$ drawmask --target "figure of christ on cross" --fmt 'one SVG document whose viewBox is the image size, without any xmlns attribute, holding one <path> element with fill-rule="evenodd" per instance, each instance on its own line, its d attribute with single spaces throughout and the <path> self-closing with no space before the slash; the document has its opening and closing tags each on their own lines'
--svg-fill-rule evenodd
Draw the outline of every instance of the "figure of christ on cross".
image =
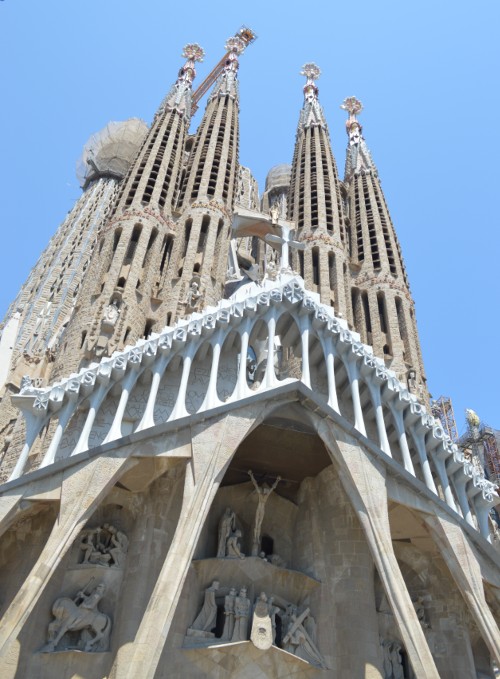
<svg viewBox="0 0 500 679">
<path fill-rule="evenodd" d="M 255 519 L 253 534 L 252 555 L 257 556 L 260 550 L 261 529 L 265 511 L 265 506 L 271 494 L 275 489 L 281 480 L 280 476 L 277 477 L 273 485 L 270 488 L 266 483 L 259 487 L 254 477 L 252 470 L 248 470 L 249 475 L 257 493 L 258 502 Z"/>
</svg>

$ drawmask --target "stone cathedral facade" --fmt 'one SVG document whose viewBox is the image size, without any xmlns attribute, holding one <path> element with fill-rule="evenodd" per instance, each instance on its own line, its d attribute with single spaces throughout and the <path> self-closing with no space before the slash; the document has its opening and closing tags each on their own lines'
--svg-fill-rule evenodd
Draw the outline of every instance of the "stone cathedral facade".
<svg viewBox="0 0 500 679">
<path fill-rule="evenodd" d="M 500 663 L 500 558 L 491 511 L 500 501 L 496 488 L 462 454 L 430 412 L 413 302 L 397 236 L 358 117 L 362 104 L 353 97 L 345 99 L 347 142 L 344 178 L 340 180 L 316 83 L 320 70 L 311 62 L 302 68 L 306 81 L 291 164 L 271 169 L 261 198 L 251 171 L 239 164 L 239 57 L 246 44 L 237 36 L 228 40 L 226 57 L 196 132 L 189 132 L 195 67 L 204 52 L 195 43 L 184 48 L 186 61 L 148 128 L 136 120 L 112 126 L 85 148 L 81 197 L 60 227 L 6 315 L 1 333 L 0 474 L 0 676 L 4 679 L 156 679 L 187 678 L 494 679 Z"/>
</svg>

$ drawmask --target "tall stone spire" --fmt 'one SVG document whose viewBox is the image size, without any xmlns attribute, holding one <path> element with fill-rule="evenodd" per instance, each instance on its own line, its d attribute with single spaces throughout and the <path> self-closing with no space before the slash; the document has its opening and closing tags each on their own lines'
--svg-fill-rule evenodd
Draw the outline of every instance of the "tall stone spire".
<svg viewBox="0 0 500 679">
<path fill-rule="evenodd" d="M 335 160 L 332 152 L 328 129 L 322 108 L 319 102 L 316 81 L 320 75 L 320 70 L 314 63 L 306 63 L 301 72 L 306 78 L 304 89 L 304 103 L 300 114 L 296 137 L 288 204 L 288 218 L 295 222 L 298 234 L 298 240 L 306 243 L 306 249 L 294 255 L 293 268 L 303 276 L 308 288 L 319 292 L 322 302 L 333 305 L 338 313 L 345 314 L 347 305 L 345 283 L 347 269 L 346 256 L 346 239 L 341 189 Z"/>
<path fill-rule="evenodd" d="M 172 210 L 181 172 L 185 145 L 190 119 L 192 82 L 195 75 L 195 62 L 202 60 L 204 53 L 198 44 L 188 44 L 182 52 L 186 62 L 179 72 L 177 80 L 165 98 L 156 114 L 148 134 L 123 184 L 111 218 L 102 230 L 91 265 L 56 361 L 55 375 L 68 373 L 77 368 L 84 362 L 94 361 L 146 336 L 157 326 L 161 327 L 165 324 L 160 281 L 172 249 L 175 232 Z"/>
<path fill-rule="evenodd" d="M 178 205 L 179 215 L 174 246 L 168 267 L 164 273 L 165 286 L 171 286 L 166 308 L 168 322 L 196 310 L 208 304 L 215 304 L 222 296 L 227 269 L 227 260 L 231 234 L 231 215 L 238 175 L 239 115 L 239 100 L 237 75 L 239 64 L 238 58 L 246 45 L 239 37 L 231 37 L 226 43 L 227 55 L 225 65 L 210 94 L 203 117 L 195 136 L 181 187 Z"/>
<path fill-rule="evenodd" d="M 362 128 L 357 118 L 362 109 L 362 103 L 354 97 L 348 97 L 341 106 L 349 115 L 346 125 L 348 140 L 344 181 L 348 190 L 350 250 L 351 262 L 351 285 L 352 323 L 364 341 L 373 346 L 376 355 L 384 356 L 387 364 L 421 397 L 427 398 L 427 389 L 415 316 L 415 309 L 399 244 L 380 183 L 377 170 L 362 134 Z"/>
<path fill-rule="evenodd" d="M 197 44 L 187 44 L 182 52 L 186 62 L 179 72 L 178 78 L 164 99 L 156 114 L 147 139 L 122 188 L 116 211 L 118 215 L 126 209 L 147 206 L 165 216 L 170 216 L 172 212 L 172 204 L 176 195 L 186 135 L 189 127 L 191 111 L 192 83 L 196 75 L 195 62 L 203 60 L 204 50 Z"/>
</svg>

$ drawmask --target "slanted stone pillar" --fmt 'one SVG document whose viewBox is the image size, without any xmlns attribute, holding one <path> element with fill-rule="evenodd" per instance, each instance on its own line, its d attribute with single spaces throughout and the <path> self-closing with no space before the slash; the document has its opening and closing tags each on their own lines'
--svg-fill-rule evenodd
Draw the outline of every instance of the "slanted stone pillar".
<svg viewBox="0 0 500 679">
<path fill-rule="evenodd" d="M 37 561 L 26 580 L 3 617 L 0 632 L 0 676 L 6 676 L 8 657 L 17 637 L 59 564 L 83 527 L 97 507 L 100 501 L 111 488 L 122 473 L 134 466 L 137 462 L 121 457 L 102 457 L 86 460 L 78 466 L 65 470 L 62 474 L 61 482 L 60 513 L 48 540 Z"/>
<path fill-rule="evenodd" d="M 500 630 L 485 599 L 483 582 L 480 564 L 469 541 L 460 527 L 450 520 L 442 516 L 423 515 L 424 520 L 434 536 L 436 545 L 444 559 L 458 588 L 462 594 L 468 607 L 493 658 L 500 664 Z"/>
<path fill-rule="evenodd" d="M 439 675 L 396 559 L 393 549 L 388 513 L 388 506 L 385 475 L 383 467 L 375 463 L 355 439 L 325 420 L 318 425 L 318 433 L 324 442 L 333 459 L 339 465 L 339 476 L 363 527 L 388 600 L 392 610 L 414 672 L 419 679 L 439 679 Z"/>
<path fill-rule="evenodd" d="M 122 648 L 117 655 L 109 679 L 136 679 L 140 676 L 154 677 L 172 622 L 198 539 L 214 497 L 222 480 L 225 469 L 241 442 L 264 413 L 264 405 L 256 405 L 246 409 L 244 413 L 237 413 L 225 415 L 209 424 L 202 423 L 192 428 L 192 458 L 186 470 L 184 493 L 178 524 L 169 550 L 132 646 Z"/>
</svg>

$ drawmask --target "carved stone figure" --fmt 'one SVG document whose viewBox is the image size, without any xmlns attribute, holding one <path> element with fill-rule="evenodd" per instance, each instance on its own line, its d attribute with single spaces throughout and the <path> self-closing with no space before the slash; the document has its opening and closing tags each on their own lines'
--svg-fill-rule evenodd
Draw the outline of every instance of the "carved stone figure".
<svg viewBox="0 0 500 679">
<path fill-rule="evenodd" d="M 187 309 L 192 311 L 198 309 L 201 303 L 203 295 L 199 289 L 199 283 L 196 281 L 192 281 L 187 295 L 186 304 Z"/>
<path fill-rule="evenodd" d="M 67 597 L 57 598 L 52 607 L 52 614 L 56 619 L 49 624 L 47 644 L 41 652 L 54 652 L 58 644 L 67 632 L 82 631 L 77 648 L 84 646 L 82 650 L 89 652 L 104 651 L 108 649 L 111 626 L 111 619 L 105 614 L 99 611 L 98 606 L 106 591 L 104 583 L 100 583 L 87 595 L 85 589 L 78 592 L 74 600 Z"/>
<path fill-rule="evenodd" d="M 231 639 L 233 642 L 240 641 L 246 641 L 248 634 L 248 621 L 250 610 L 250 600 L 246 597 L 247 592 L 246 587 L 241 588 L 239 593 L 235 600 L 235 622 L 233 634 Z"/>
<path fill-rule="evenodd" d="M 97 528 L 85 531 L 81 539 L 79 547 L 83 552 L 82 564 L 86 565 L 113 566 L 117 568 L 124 568 L 129 541 L 125 534 L 106 522 L 102 527 Z"/>
<path fill-rule="evenodd" d="M 253 615 L 250 639 L 256 647 L 262 650 L 266 650 L 272 646 L 273 642 L 273 629 L 272 622 L 269 610 L 269 603 L 266 595 L 263 591 L 257 599 L 255 605 Z"/>
<path fill-rule="evenodd" d="M 224 607 L 224 617 L 225 615 L 223 632 L 221 638 L 229 642 L 232 638 L 234 630 L 235 618 L 235 601 L 237 592 L 235 588 L 231 588 L 228 594 L 225 598 Z"/>
<path fill-rule="evenodd" d="M 211 586 L 205 590 L 204 602 L 201 610 L 194 622 L 188 630 L 188 636 L 191 631 L 196 631 L 205 632 L 207 636 L 214 636 L 211 631 L 215 625 L 217 612 L 216 598 L 216 594 L 219 588 L 219 581 L 213 581 Z"/>
<path fill-rule="evenodd" d="M 302 624 L 311 613 L 308 607 L 298 616 L 294 613 L 291 614 L 287 632 L 283 639 L 283 646 L 285 650 L 294 654 L 312 664 L 326 669 L 325 663 L 315 644 Z"/>
<path fill-rule="evenodd" d="M 426 615 L 425 608 L 423 604 L 423 599 L 420 595 L 413 603 L 417 616 L 421 625 L 423 629 L 429 628 L 429 625 L 426 619 Z"/>
<path fill-rule="evenodd" d="M 272 224 L 277 224 L 278 219 L 280 215 L 280 210 L 279 205 L 276 201 L 270 208 L 269 212 L 271 217 Z"/>
<path fill-rule="evenodd" d="M 20 386 L 20 390 L 22 391 L 31 387 L 32 385 L 32 380 L 30 376 L 28 375 L 24 375 L 21 379 Z"/>
<path fill-rule="evenodd" d="M 241 551 L 240 547 L 239 540 L 242 536 L 242 532 L 240 530 L 236 530 L 227 540 L 226 547 L 226 556 L 230 558 L 237 558 L 244 559 L 245 555 Z"/>
<path fill-rule="evenodd" d="M 218 542 L 217 557 L 222 558 L 226 556 L 226 544 L 228 539 L 235 527 L 236 517 L 234 512 L 228 506 L 219 523 L 218 534 Z"/>
<path fill-rule="evenodd" d="M 111 542 L 112 546 L 109 550 L 115 566 L 119 568 L 124 568 L 129 542 L 125 534 L 113 527 L 110 527 L 111 537 Z"/>
<path fill-rule="evenodd" d="M 260 550 L 259 550 L 261 534 L 261 529 L 265 511 L 265 506 L 270 495 L 275 489 L 281 480 L 280 476 L 277 477 L 275 482 L 271 488 L 266 484 L 260 487 L 258 485 L 251 470 L 249 470 L 248 473 L 257 493 L 258 499 L 258 504 L 256 512 L 253 535 L 252 555 L 257 556 Z"/>
<path fill-rule="evenodd" d="M 268 605 L 269 615 L 271 619 L 272 631 L 272 643 L 275 644 L 276 642 L 276 615 L 280 612 L 280 608 L 274 605 L 274 597 L 271 596 L 268 600 Z"/>
<path fill-rule="evenodd" d="M 392 673 L 391 647 L 391 642 L 381 639 L 381 643 L 383 655 L 383 661 L 384 679 L 392 679 L 393 674 Z"/>
<path fill-rule="evenodd" d="M 118 302 L 115 298 L 104 310 L 103 317 L 101 323 L 110 327 L 114 327 L 117 321 L 120 314 L 120 310 L 118 304 Z"/>
<path fill-rule="evenodd" d="M 391 649 L 392 675 L 392 679 L 404 679 L 404 671 L 402 663 L 401 650 L 401 645 L 397 643 L 393 643 Z"/>
</svg>

